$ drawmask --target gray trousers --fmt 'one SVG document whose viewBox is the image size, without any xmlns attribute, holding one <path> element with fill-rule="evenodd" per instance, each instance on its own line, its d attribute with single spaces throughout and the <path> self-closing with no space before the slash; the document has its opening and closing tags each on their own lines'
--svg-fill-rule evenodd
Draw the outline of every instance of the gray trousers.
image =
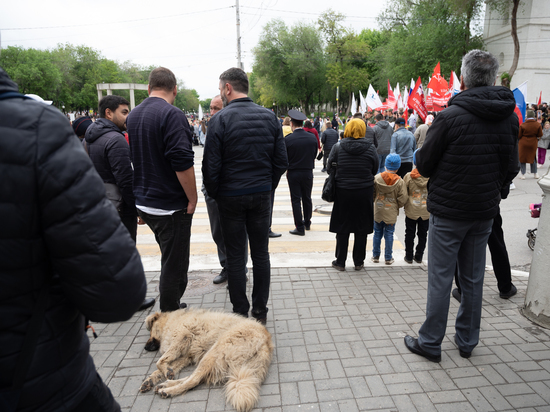
<svg viewBox="0 0 550 412">
<path fill-rule="evenodd" d="M 462 297 L 455 324 L 456 337 L 460 350 L 470 353 L 478 343 L 481 319 L 483 283 L 485 270 L 486 248 L 492 225 L 493 219 L 473 221 L 463 221 L 453 220 L 431 215 L 429 225 L 430 229 L 428 233 L 428 284 L 426 314 L 426 319 L 419 331 L 418 343 L 421 348 L 432 355 L 441 355 L 441 344 L 445 336 L 450 300 L 450 296 L 456 265 L 462 292 Z"/>
</svg>

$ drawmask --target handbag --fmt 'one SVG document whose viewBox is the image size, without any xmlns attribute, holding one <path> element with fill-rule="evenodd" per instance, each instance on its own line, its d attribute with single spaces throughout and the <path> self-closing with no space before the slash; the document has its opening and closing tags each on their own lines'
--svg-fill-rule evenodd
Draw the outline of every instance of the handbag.
<svg viewBox="0 0 550 412">
<path fill-rule="evenodd" d="M 322 191 L 322 196 L 321 194 L 322 199 L 328 202 L 334 202 L 336 193 L 336 187 L 335 176 L 337 168 L 338 162 L 337 164 L 339 145 L 338 145 L 333 148 L 335 151 L 335 156 L 334 160 L 337 160 L 331 163 L 333 167 L 332 167 L 330 172 L 324 183 Z"/>
<path fill-rule="evenodd" d="M 123 202 L 123 201 L 121 193 L 117 185 L 113 183 L 104 183 L 105 188 L 106 192 L 106 196 L 113 204 L 117 210 L 119 212 Z"/>
<path fill-rule="evenodd" d="M 323 157 L 323 151 L 320 151 L 316 158 L 317 160 L 321 160 Z"/>
</svg>

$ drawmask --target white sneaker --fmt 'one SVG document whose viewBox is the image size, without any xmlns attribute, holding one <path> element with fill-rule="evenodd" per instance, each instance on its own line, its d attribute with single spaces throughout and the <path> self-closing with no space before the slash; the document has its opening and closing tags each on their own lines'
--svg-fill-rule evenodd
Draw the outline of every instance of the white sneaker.
<svg viewBox="0 0 550 412">
<path fill-rule="evenodd" d="M 516 187 L 514 183 L 512 182 L 510 185 L 510 190 L 512 190 L 516 189 Z"/>
<path fill-rule="evenodd" d="M 521 180 L 525 180 L 525 176 L 523 173 L 520 177 Z"/>
<path fill-rule="evenodd" d="M 535 179 L 538 179 L 539 177 L 537 173 L 535 173 L 534 176 Z"/>
</svg>

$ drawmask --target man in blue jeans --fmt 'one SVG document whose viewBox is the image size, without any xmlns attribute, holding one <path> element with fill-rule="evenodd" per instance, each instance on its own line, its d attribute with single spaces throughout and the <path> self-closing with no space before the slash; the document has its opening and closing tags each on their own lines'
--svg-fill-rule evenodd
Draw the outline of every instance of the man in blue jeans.
<svg viewBox="0 0 550 412">
<path fill-rule="evenodd" d="M 517 150 L 518 120 L 514 113 L 515 101 L 513 94 L 508 88 L 495 86 L 499 65 L 498 60 L 488 52 L 473 50 L 463 57 L 461 71 L 461 92 L 450 99 L 448 106 L 435 120 L 428 130 L 424 144 L 416 154 L 417 168 L 421 175 L 430 178 L 428 191 L 427 208 L 430 213 L 428 245 L 429 250 L 426 319 L 418 333 L 418 339 L 409 336 L 405 336 L 405 344 L 410 351 L 434 362 L 441 362 L 441 346 L 446 330 L 450 296 L 455 269 L 458 263 L 458 276 L 462 290 L 462 299 L 456 318 L 454 339 L 461 357 L 468 358 L 479 341 L 486 248 L 494 218 L 498 214 L 502 188 L 505 182 L 510 182 L 517 173 L 519 167 L 510 167 L 511 163 L 519 166 Z"/>
<path fill-rule="evenodd" d="M 150 72 L 148 90 L 149 96 L 128 115 L 126 123 L 129 136 L 131 155 L 134 168 L 133 188 L 138 214 L 152 230 L 161 249 L 160 303 L 160 311 L 173 311 L 187 305 L 180 300 L 186 290 L 190 248 L 191 224 L 197 201 L 197 193 L 194 169 L 194 153 L 192 147 L 192 133 L 187 119 L 184 113 L 173 105 L 177 92 L 177 82 L 174 74 L 166 68 L 160 67 Z"/>
<path fill-rule="evenodd" d="M 219 87 L 224 109 L 214 115 L 209 123 L 208 137 L 204 151 L 202 168 L 204 185 L 209 196 L 215 199 L 218 205 L 223 236 L 225 244 L 228 269 L 228 287 L 234 313 L 247 317 L 250 307 L 246 292 L 245 253 L 247 233 L 250 241 L 250 251 L 253 269 L 252 316 L 262 323 L 266 323 L 270 281 L 270 262 L 268 249 L 271 206 L 271 193 L 277 186 L 281 176 L 287 168 L 288 162 L 281 124 L 273 112 L 257 105 L 247 96 L 249 84 L 246 73 L 238 68 L 233 68 L 221 73 Z"/>
</svg>

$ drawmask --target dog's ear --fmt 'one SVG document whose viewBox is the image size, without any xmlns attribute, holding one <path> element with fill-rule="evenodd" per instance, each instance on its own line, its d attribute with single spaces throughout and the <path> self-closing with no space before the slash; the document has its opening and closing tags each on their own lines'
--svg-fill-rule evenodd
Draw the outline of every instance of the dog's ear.
<svg viewBox="0 0 550 412">
<path fill-rule="evenodd" d="M 159 312 L 155 312 L 155 313 L 148 316 L 145 321 L 145 324 L 148 331 L 151 331 L 153 323 L 157 320 L 158 320 L 161 315 L 161 313 Z"/>
</svg>

